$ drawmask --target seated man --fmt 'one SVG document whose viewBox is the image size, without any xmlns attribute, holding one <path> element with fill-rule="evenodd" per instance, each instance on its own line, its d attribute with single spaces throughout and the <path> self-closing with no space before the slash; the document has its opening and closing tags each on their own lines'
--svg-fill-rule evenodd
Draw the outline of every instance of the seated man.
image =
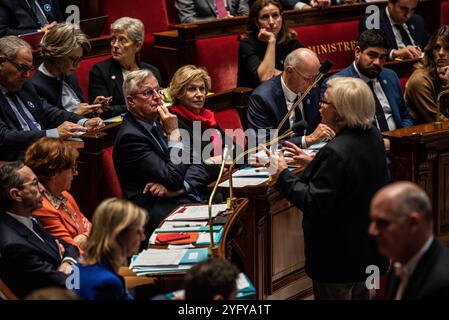
<svg viewBox="0 0 449 320">
<path fill-rule="evenodd" d="M 19 1 L 11 0 L 0 0 L 0 37 L 8 35 L 18 35 L 40 31 L 46 31 L 55 26 L 57 21 L 60 19 L 60 15 L 57 0 L 23 0 Z"/>
<path fill-rule="evenodd" d="M 322 93 L 324 94 L 329 79 L 335 77 L 355 77 L 360 78 L 368 84 L 373 92 L 376 104 L 376 123 L 381 132 L 385 131 L 394 130 L 398 128 L 409 127 L 413 125 L 413 122 L 403 98 L 399 79 L 394 71 L 383 67 L 387 58 L 387 45 L 383 36 L 376 30 L 367 30 L 360 35 L 355 52 L 355 60 L 351 65 L 324 81 L 322 87 Z"/>
<path fill-rule="evenodd" d="M 61 240 L 56 239 L 44 230 L 32 216 L 32 211 L 42 206 L 42 187 L 31 169 L 18 161 L 0 165 L 0 277 L 18 298 L 22 298 L 35 289 L 52 286 L 65 287 L 67 274 L 69 274 L 79 255 L 77 248 Z"/>
<path fill-rule="evenodd" d="M 127 74 L 123 86 L 123 90 L 129 112 L 125 116 L 116 137 L 113 153 L 114 164 L 125 198 L 148 210 L 151 217 L 145 231 L 149 235 L 167 215 L 172 210 L 181 203 L 199 202 L 205 199 L 209 177 L 205 166 L 200 162 L 196 164 L 189 164 L 190 157 L 184 157 L 184 147 L 180 140 L 177 117 L 169 112 L 167 108 L 163 106 L 162 99 L 158 82 L 154 75 L 147 68 Z M 186 146 L 185 151 L 189 150 Z"/>
<path fill-rule="evenodd" d="M 391 260 L 394 268 L 387 279 L 387 294 L 389 299 L 396 300 L 449 300 L 449 249 L 441 244 L 432 234 L 432 209 L 430 200 L 426 192 L 413 183 L 402 181 L 387 186 L 378 191 L 371 202 L 371 223 L 369 229 L 369 234 L 376 238 L 380 252 Z"/>
<path fill-rule="evenodd" d="M 224 259 L 211 257 L 193 266 L 187 273 L 184 279 L 185 295 L 185 300 L 231 300 L 235 299 L 237 291 L 237 283 L 236 283 L 239 273 L 238 269 L 230 262 Z"/>
<path fill-rule="evenodd" d="M 428 38 L 428 34 L 425 27 L 424 19 L 419 15 L 414 13 L 418 4 L 418 0 L 388 0 L 388 5 L 380 11 L 379 24 L 379 30 L 386 39 L 388 47 L 388 57 L 390 60 L 397 59 L 411 59 L 420 58 L 422 54 L 420 47 L 424 47 Z M 360 34 L 364 31 L 373 27 L 369 25 L 371 19 L 367 20 L 369 16 L 361 19 L 359 26 L 359 30 Z"/>
<path fill-rule="evenodd" d="M 220 19 L 236 16 L 247 16 L 249 12 L 248 0 L 175 0 L 175 6 L 181 23 L 190 23 L 198 21 Z"/>
<path fill-rule="evenodd" d="M 418 65 L 416 69 L 411 76 L 406 85 L 405 94 L 405 100 L 409 108 L 410 112 L 415 119 L 417 123 L 426 123 L 436 121 L 437 105 L 437 96 L 444 90 L 449 89 L 449 26 L 443 26 L 434 33 L 426 46 L 424 50 L 424 58 Z M 442 116 L 441 120 L 448 120 L 446 117 Z M 442 102 L 448 103 L 446 97 Z"/>
<path fill-rule="evenodd" d="M 284 70 L 281 75 L 274 77 L 258 86 L 249 97 L 247 116 L 249 128 L 256 130 L 263 129 L 277 129 L 288 110 L 313 82 L 319 71 L 320 63 L 315 53 L 308 49 L 302 47 L 291 52 L 287 57 L 284 64 Z M 327 126 L 320 123 L 321 119 L 319 111 L 319 87 L 315 86 L 299 105 L 295 109 L 291 114 L 289 119 L 283 124 L 278 133 L 279 136 L 288 130 L 296 122 L 303 120 L 307 120 L 308 127 L 299 137 L 295 137 L 291 140 L 303 148 L 305 148 L 322 140 L 331 139 L 334 135 L 333 131 Z"/>
<path fill-rule="evenodd" d="M 32 84 L 27 79 L 33 67 L 33 58 L 30 46 L 26 42 L 15 36 L 0 37 L 0 160 L 9 161 L 23 158 L 24 152 L 28 145 L 44 136 L 67 138 L 79 136 L 80 132 L 84 132 L 102 125 L 103 121 L 98 118 L 86 119 L 71 112 L 66 111 L 50 105 L 38 96 Z"/>
</svg>

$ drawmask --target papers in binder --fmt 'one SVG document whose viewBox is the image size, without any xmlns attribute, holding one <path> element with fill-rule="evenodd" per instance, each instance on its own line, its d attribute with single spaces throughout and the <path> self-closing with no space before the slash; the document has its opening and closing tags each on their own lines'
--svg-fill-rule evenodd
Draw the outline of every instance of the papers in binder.
<svg viewBox="0 0 449 320">
<path fill-rule="evenodd" d="M 132 268 L 137 267 L 162 266 L 175 266 L 179 265 L 181 260 L 185 254 L 187 250 L 170 250 L 152 249 L 148 249 L 141 252 L 133 262 L 132 260 L 131 266 Z"/>
<path fill-rule="evenodd" d="M 199 220 L 206 220 L 209 218 L 208 207 L 207 205 L 202 205 L 198 206 L 190 206 L 182 207 L 165 219 L 171 221 L 178 220 L 182 221 Z M 216 204 L 212 206 L 212 218 L 216 217 L 220 213 L 226 210 L 227 204 Z"/>
</svg>

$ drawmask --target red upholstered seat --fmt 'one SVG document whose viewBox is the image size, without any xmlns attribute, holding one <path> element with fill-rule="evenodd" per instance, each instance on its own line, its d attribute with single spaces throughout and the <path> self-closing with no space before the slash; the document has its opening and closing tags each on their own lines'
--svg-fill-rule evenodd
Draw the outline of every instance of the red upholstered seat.
<svg viewBox="0 0 449 320">
<path fill-rule="evenodd" d="M 93 65 L 110 57 L 109 55 L 105 55 L 107 56 L 102 56 L 90 58 L 85 59 L 81 60 L 80 64 L 76 70 L 75 72 L 78 78 L 85 100 L 86 101 L 88 101 L 88 97 L 89 77 L 89 73 Z"/>
<path fill-rule="evenodd" d="M 215 117 L 218 124 L 223 130 L 230 129 L 239 129 L 242 131 L 235 131 L 235 134 L 233 135 L 235 143 L 243 147 L 246 145 L 246 138 L 244 134 L 244 129 L 237 111 L 234 109 L 227 109 L 221 111 L 215 112 Z M 228 135 L 231 136 L 231 134 Z"/>
<path fill-rule="evenodd" d="M 403 93 L 405 91 L 405 87 L 407 82 L 409 78 L 410 77 L 402 77 L 401 79 L 400 77 L 400 82 Z"/>
<path fill-rule="evenodd" d="M 117 175 L 115 169 L 112 156 L 113 147 L 109 147 L 104 149 L 103 156 L 103 167 L 104 171 L 105 189 L 105 198 L 112 197 L 123 198 L 123 196 L 119 180 Z"/>
<path fill-rule="evenodd" d="M 441 2 L 440 20 L 440 26 L 445 25 L 449 25 L 449 0 L 448 0 Z"/>
<path fill-rule="evenodd" d="M 298 38 L 302 44 L 315 52 L 321 61 L 328 59 L 334 63 L 332 69 L 341 69 L 346 67 L 354 60 L 354 52 L 359 33 L 358 32 L 358 21 L 349 21 L 345 22 L 338 22 L 331 24 L 322 24 L 318 25 L 294 27 L 293 29 L 298 33 Z"/>
<path fill-rule="evenodd" d="M 212 92 L 219 92 L 235 88 L 237 84 L 238 52 L 239 42 L 236 35 L 231 35 L 220 37 L 196 40 L 196 51 L 197 65 L 205 67 L 212 79 Z"/>
</svg>

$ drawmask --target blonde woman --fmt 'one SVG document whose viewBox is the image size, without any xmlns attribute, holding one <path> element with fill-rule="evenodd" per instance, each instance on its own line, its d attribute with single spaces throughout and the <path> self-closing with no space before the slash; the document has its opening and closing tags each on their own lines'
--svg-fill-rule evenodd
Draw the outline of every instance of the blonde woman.
<svg viewBox="0 0 449 320">
<path fill-rule="evenodd" d="M 138 252 L 141 242 L 145 240 L 144 227 L 147 221 L 147 212 L 143 209 L 128 201 L 114 198 L 110 198 L 105 200 L 99 205 L 94 213 L 92 223 L 92 232 L 86 246 L 84 257 L 78 265 L 79 269 L 80 285 L 76 292 L 81 299 L 94 300 L 129 300 L 134 298 L 126 292 L 124 280 L 118 273 L 119 267 L 127 265 L 127 259 Z"/>
<path fill-rule="evenodd" d="M 44 35 L 42 42 L 41 54 L 44 60 L 31 80 L 39 96 L 43 98 L 49 103 L 62 109 L 86 116 L 96 113 L 103 113 L 108 107 L 109 100 L 103 96 L 96 97 L 92 105 L 85 103 L 81 89 L 77 78 L 74 72 L 79 65 L 82 58 L 91 48 L 88 38 L 80 29 L 71 24 L 59 24 Z"/>
</svg>

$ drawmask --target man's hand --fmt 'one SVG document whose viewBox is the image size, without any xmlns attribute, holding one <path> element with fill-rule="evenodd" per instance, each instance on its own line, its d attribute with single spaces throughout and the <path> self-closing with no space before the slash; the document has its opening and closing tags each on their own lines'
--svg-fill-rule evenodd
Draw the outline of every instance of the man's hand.
<svg viewBox="0 0 449 320">
<path fill-rule="evenodd" d="M 393 50 L 392 54 L 392 58 L 395 59 L 397 58 L 402 59 L 412 59 L 421 58 L 423 54 L 420 48 L 416 46 L 408 45 L 408 46 L 397 50 Z"/>
<path fill-rule="evenodd" d="M 64 139 L 74 137 L 79 137 L 82 133 L 79 132 L 86 132 L 87 128 L 71 122 L 65 121 L 59 126 L 57 128 L 58 133 L 60 138 Z"/>
<path fill-rule="evenodd" d="M 315 8 L 319 8 L 322 9 L 327 8 L 331 6 L 331 0 L 311 0 L 310 3 L 311 6 Z"/>
<path fill-rule="evenodd" d="M 310 146 L 316 143 L 323 141 L 330 140 L 335 136 L 335 132 L 328 126 L 322 123 L 320 123 L 312 134 L 306 136 L 306 142 L 307 146 Z"/>
<path fill-rule="evenodd" d="M 67 275 L 71 274 L 72 270 L 72 265 L 66 262 L 63 263 L 59 266 L 57 270 L 61 272 L 62 272 Z"/>
<path fill-rule="evenodd" d="M 159 106 L 157 110 L 158 110 L 159 115 L 162 126 L 166 134 L 167 134 L 168 140 L 173 141 L 179 141 L 180 137 L 180 134 L 178 128 L 178 123 L 177 116 L 169 112 L 168 108 L 164 106 Z"/>
<path fill-rule="evenodd" d="M 268 31 L 264 28 L 260 28 L 258 36 L 258 39 L 263 42 L 275 42 L 276 40 L 276 35 L 273 33 Z"/>
<path fill-rule="evenodd" d="M 98 103 L 99 104 L 93 104 L 91 105 L 87 103 L 80 103 L 74 112 L 75 113 L 79 115 L 88 115 L 92 113 L 103 113 L 103 105 Z"/>
<path fill-rule="evenodd" d="M 100 111 L 102 111 L 97 113 L 102 113 L 108 110 L 109 108 L 109 106 L 112 100 L 112 96 L 107 97 L 101 96 L 97 96 L 94 101 L 93 104 L 100 104 L 101 106 Z"/>
<path fill-rule="evenodd" d="M 304 150 L 300 148 L 296 145 L 288 141 L 285 141 L 283 146 L 281 150 L 284 156 L 289 158 L 292 160 L 286 159 L 286 163 L 289 165 L 302 166 L 307 166 L 310 161 L 312 161 L 313 157 L 309 156 Z"/>
<path fill-rule="evenodd" d="M 143 191 L 144 194 L 148 194 L 157 197 L 169 198 L 173 198 L 181 195 L 185 193 L 185 189 L 183 188 L 177 191 L 171 191 L 161 184 L 157 183 L 147 183 Z"/>
<path fill-rule="evenodd" d="M 45 26 L 41 27 L 41 31 L 45 31 L 43 32 L 46 33 L 55 27 L 58 23 L 55 21 L 52 22 L 52 23 L 44 25 Z"/>
<path fill-rule="evenodd" d="M 390 150 L 390 140 L 385 138 L 383 138 L 385 152 L 388 153 Z"/>
<path fill-rule="evenodd" d="M 92 130 L 97 129 L 104 126 L 104 122 L 101 118 L 95 117 L 97 118 L 92 118 L 87 120 L 84 124 L 84 127 L 87 128 L 88 131 Z"/>
<path fill-rule="evenodd" d="M 445 66 L 443 67 L 437 68 L 437 73 L 440 78 L 446 87 L 447 84 L 448 86 L 449 84 L 449 66 Z"/>
</svg>

